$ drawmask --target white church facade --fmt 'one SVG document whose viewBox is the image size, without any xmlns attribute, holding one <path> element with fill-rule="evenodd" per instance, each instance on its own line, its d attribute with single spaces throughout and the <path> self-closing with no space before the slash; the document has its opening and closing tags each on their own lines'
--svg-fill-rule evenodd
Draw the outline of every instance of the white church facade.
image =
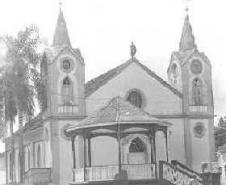
<svg viewBox="0 0 226 185">
<path fill-rule="evenodd" d="M 171 161 L 177 161 L 192 170 L 187 172 L 187 183 L 195 176 L 200 181 L 198 173 L 202 173 L 202 163 L 209 163 L 215 160 L 214 127 L 214 110 L 212 84 L 211 64 L 205 53 L 198 52 L 188 14 L 185 18 L 180 43 L 179 50 L 172 53 L 168 69 L 168 82 L 165 81 L 135 57 L 136 47 L 131 45 L 131 58 L 115 68 L 85 83 L 85 62 L 80 51 L 73 48 L 71 44 L 62 10 L 60 10 L 57 22 L 52 46 L 45 50 L 41 67 L 42 76 L 45 83 L 47 96 L 47 106 L 37 117 L 25 124 L 24 128 L 17 132 L 18 137 L 22 133 L 24 145 L 24 173 L 22 170 L 19 152 L 19 143 L 15 142 L 15 161 L 13 166 L 10 165 L 11 156 L 10 138 L 6 138 L 6 165 L 7 183 L 18 182 L 22 181 L 26 184 L 57 184 L 61 185 L 89 183 L 94 182 L 111 182 L 115 179 L 144 180 L 150 180 L 150 184 L 156 184 L 161 175 L 159 169 L 164 170 Z M 168 173 L 170 168 L 169 164 Z"/>
</svg>

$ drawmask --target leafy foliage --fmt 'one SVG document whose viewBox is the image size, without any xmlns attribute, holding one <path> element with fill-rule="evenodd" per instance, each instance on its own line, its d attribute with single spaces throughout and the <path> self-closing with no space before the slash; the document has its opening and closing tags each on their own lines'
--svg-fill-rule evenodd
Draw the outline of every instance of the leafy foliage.
<svg viewBox="0 0 226 185">
<path fill-rule="evenodd" d="M 1 90 L 4 97 L 5 109 L 5 120 L 11 123 L 15 122 L 15 118 L 18 114 L 33 116 L 35 107 L 34 100 L 35 95 L 39 97 L 41 92 L 39 87 L 41 77 L 36 65 L 40 62 L 41 57 L 37 50 L 40 43 L 39 33 L 37 27 L 33 26 L 29 26 L 24 31 L 20 31 L 15 38 L 11 36 L 5 36 L 1 37 L 1 41 L 3 41 L 7 47 L 7 53 L 5 59 L 5 65 L 1 69 L 1 79 L 3 82 L 3 86 Z M 37 98 L 40 100 L 41 102 L 41 98 Z"/>
<path fill-rule="evenodd" d="M 219 127 L 226 127 L 226 117 L 220 117 L 218 124 Z"/>
</svg>

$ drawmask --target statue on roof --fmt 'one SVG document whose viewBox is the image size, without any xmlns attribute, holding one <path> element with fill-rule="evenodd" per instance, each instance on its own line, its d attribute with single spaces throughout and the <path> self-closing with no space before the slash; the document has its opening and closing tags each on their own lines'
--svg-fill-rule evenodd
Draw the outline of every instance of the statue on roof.
<svg viewBox="0 0 226 185">
<path fill-rule="evenodd" d="M 135 56 L 137 49 L 136 51 L 136 47 L 133 42 L 132 42 L 130 46 L 130 54 L 132 58 Z"/>
</svg>

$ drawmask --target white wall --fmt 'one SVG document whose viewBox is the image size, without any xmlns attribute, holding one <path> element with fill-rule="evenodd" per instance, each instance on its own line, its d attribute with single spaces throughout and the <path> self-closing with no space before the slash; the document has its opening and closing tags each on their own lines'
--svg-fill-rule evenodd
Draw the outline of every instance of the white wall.
<svg viewBox="0 0 226 185">
<path fill-rule="evenodd" d="M 56 165 L 58 169 L 57 170 L 53 163 L 53 166 L 55 171 L 59 171 L 56 173 L 58 173 L 60 182 L 58 182 L 62 185 L 67 185 L 71 182 L 72 178 L 73 159 L 72 152 L 72 146 L 71 139 L 64 136 L 64 129 L 65 125 L 70 124 L 76 124 L 77 121 L 75 120 L 64 120 L 60 121 L 51 123 L 55 126 L 56 132 L 55 134 L 53 130 L 53 136 L 51 137 L 56 137 L 58 142 L 53 144 L 57 146 L 56 148 L 59 151 L 52 151 L 53 159 L 57 152 L 58 152 L 58 161 L 54 161 L 59 164 Z"/>
<path fill-rule="evenodd" d="M 201 163 L 204 162 L 208 162 L 212 161 L 209 159 L 211 158 L 210 154 L 210 150 L 215 150 L 214 148 L 210 148 L 209 141 L 209 128 L 208 130 L 209 124 L 209 120 L 205 120 L 199 119 L 201 120 L 195 119 L 197 120 L 191 120 L 190 123 L 191 125 L 190 130 L 191 134 L 192 150 L 192 166 L 195 171 L 201 171 Z M 205 128 L 204 135 L 204 136 L 200 138 L 195 136 L 194 129 L 195 126 L 197 122 L 202 122 Z"/>
<path fill-rule="evenodd" d="M 49 122 L 45 123 L 44 134 L 45 141 L 44 144 L 45 149 L 44 147 L 45 155 L 45 167 L 47 168 L 51 168 L 52 166 L 52 158 L 51 143 L 51 135 L 50 124 Z"/>
<path fill-rule="evenodd" d="M 92 166 L 110 165 L 114 165 L 118 164 L 118 144 L 116 138 L 111 137 L 107 136 L 99 136 L 91 139 L 91 161 Z"/>
<path fill-rule="evenodd" d="M 167 119 L 166 121 L 170 122 L 172 125 L 168 127 L 168 149 L 169 161 L 173 160 L 177 160 L 182 163 L 185 164 L 186 164 L 185 152 L 185 148 L 184 131 L 184 120 L 181 118 L 177 118 L 179 119 Z"/>
<path fill-rule="evenodd" d="M 156 158 L 157 162 L 160 160 L 167 161 L 167 156 L 166 143 L 166 139 L 164 133 L 161 131 L 157 131 L 155 135 L 156 151 Z"/>
</svg>

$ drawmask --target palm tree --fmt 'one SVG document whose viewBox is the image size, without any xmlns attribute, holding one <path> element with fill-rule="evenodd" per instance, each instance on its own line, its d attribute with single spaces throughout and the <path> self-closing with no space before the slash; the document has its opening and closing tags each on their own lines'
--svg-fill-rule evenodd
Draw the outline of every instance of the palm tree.
<svg viewBox="0 0 226 185">
<path fill-rule="evenodd" d="M 6 57 L 6 65 L 2 69 L 2 78 L 4 86 L 3 91 L 4 89 L 5 109 L 5 119 L 9 124 L 11 136 L 11 142 L 13 159 L 15 159 L 14 148 L 14 143 L 15 141 L 13 129 L 13 125 L 15 122 L 16 115 L 18 118 L 19 128 L 22 132 L 20 135 L 19 143 L 20 165 L 20 180 L 23 181 L 24 171 L 24 162 L 23 139 L 23 117 L 32 116 L 34 115 L 34 98 L 36 91 L 40 89 L 40 75 L 36 67 L 40 60 L 40 56 L 37 51 L 37 48 L 39 44 L 39 36 L 37 28 L 33 26 L 25 28 L 25 31 L 20 31 L 16 38 L 7 36 L 1 38 L 6 44 L 8 50 Z M 12 170 L 14 165 L 14 161 L 12 161 L 10 165 Z"/>
</svg>

